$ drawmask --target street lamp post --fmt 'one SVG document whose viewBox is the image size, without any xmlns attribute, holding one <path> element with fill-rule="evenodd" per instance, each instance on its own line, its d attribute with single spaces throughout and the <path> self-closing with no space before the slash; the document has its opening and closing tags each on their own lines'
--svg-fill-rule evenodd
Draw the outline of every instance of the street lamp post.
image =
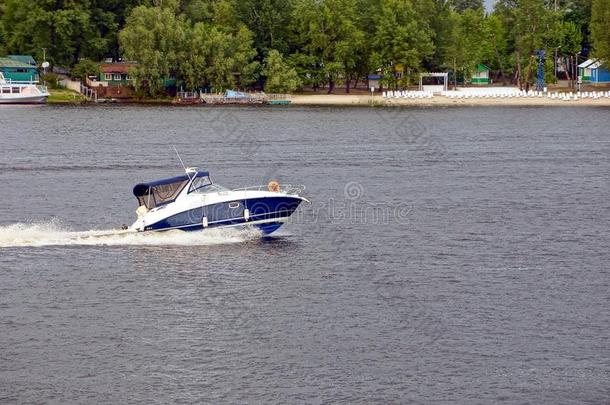
<svg viewBox="0 0 610 405">
<path fill-rule="evenodd" d="M 46 76 L 46 69 L 48 66 L 48 64 L 46 62 L 46 48 L 43 47 L 42 49 L 43 51 L 43 65 L 44 73 Z"/>
<path fill-rule="evenodd" d="M 558 82 L 558 49 L 562 48 L 559 46 L 555 48 L 554 63 L 554 71 L 555 81 Z"/>
<path fill-rule="evenodd" d="M 580 78 L 578 70 L 578 55 L 582 54 L 580 53 L 582 52 L 578 52 L 575 54 L 574 65 L 574 86 L 575 90 L 580 90 Z"/>
</svg>

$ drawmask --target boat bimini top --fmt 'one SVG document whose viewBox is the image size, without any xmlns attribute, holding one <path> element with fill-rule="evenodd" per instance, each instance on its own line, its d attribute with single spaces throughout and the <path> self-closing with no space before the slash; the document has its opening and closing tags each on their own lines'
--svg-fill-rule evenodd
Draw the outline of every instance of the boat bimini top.
<svg viewBox="0 0 610 405">
<path fill-rule="evenodd" d="M 209 176 L 209 172 L 200 172 L 195 169 L 190 168 L 185 175 L 138 184 L 133 188 L 133 194 L 138 200 L 139 206 L 144 206 L 149 210 L 154 208 L 160 206 L 174 202 L 183 190 L 190 184 L 189 189 L 189 193 L 199 191 L 206 187 L 211 186 L 212 182 Z"/>
</svg>

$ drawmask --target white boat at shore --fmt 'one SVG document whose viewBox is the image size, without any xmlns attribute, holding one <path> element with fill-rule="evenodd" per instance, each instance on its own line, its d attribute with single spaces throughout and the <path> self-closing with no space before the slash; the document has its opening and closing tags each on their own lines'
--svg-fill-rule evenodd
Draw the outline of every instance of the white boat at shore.
<svg viewBox="0 0 610 405">
<path fill-rule="evenodd" d="M 0 104 L 39 104 L 46 103 L 49 95 L 46 86 L 38 85 L 33 82 L 18 82 L 10 80 L 6 80 L 0 71 Z"/>
</svg>

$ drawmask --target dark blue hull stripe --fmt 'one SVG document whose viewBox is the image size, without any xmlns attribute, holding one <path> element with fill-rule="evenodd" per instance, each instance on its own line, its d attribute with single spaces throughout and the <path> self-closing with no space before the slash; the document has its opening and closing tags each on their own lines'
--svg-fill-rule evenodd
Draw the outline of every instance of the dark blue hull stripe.
<svg viewBox="0 0 610 405">
<path fill-rule="evenodd" d="M 261 214 L 254 216 L 249 216 L 247 222 L 244 217 L 240 217 L 208 222 L 208 228 L 223 226 L 227 226 L 239 224 L 248 224 L 252 222 L 270 219 L 278 219 L 287 218 L 293 213 L 286 211 L 279 211 L 271 213 Z M 200 223 L 192 223 L 173 227 L 159 228 L 155 227 L 156 224 L 146 227 L 146 231 L 161 231 L 187 228 L 195 226 L 199 226 L 203 229 L 203 221 Z M 259 217 L 254 220 L 253 217 Z"/>
<path fill-rule="evenodd" d="M 222 226 L 245 225 L 258 221 L 266 221 L 262 224 L 252 224 L 256 226 L 268 223 L 275 223 L 274 219 L 287 219 L 298 207 L 302 200 L 292 197 L 272 197 L 252 200 L 239 200 L 215 204 L 196 208 L 173 215 L 158 222 L 145 227 L 144 231 L 163 231 L 177 229 L 186 231 L 203 229 L 203 218 L 207 217 L 208 223 L 207 228 L 213 228 Z M 274 226 L 266 226 L 270 233 L 281 225 Z M 244 217 L 245 207 L 249 210 L 248 221 Z"/>
<path fill-rule="evenodd" d="M 189 232 L 192 231 L 200 231 L 206 229 L 211 229 L 227 227 L 242 226 L 251 226 L 259 228 L 264 234 L 269 234 L 273 232 L 283 225 L 284 222 L 270 222 L 256 223 L 249 221 L 242 220 L 241 222 L 236 222 L 228 224 L 222 224 L 210 225 L 204 228 L 202 224 L 196 224 L 180 226 L 180 227 L 169 228 L 151 229 L 143 232 L 163 232 L 173 230 L 177 230 Z"/>
</svg>

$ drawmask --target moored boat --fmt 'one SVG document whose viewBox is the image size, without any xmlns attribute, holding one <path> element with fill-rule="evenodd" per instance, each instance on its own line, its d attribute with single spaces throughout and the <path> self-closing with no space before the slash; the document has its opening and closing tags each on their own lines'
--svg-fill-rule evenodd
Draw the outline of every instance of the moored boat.
<svg viewBox="0 0 610 405">
<path fill-rule="evenodd" d="M 33 82 L 19 82 L 5 79 L 1 71 L 0 74 L 0 104 L 39 104 L 46 103 L 49 95 L 46 86 L 37 85 Z"/>
</svg>

